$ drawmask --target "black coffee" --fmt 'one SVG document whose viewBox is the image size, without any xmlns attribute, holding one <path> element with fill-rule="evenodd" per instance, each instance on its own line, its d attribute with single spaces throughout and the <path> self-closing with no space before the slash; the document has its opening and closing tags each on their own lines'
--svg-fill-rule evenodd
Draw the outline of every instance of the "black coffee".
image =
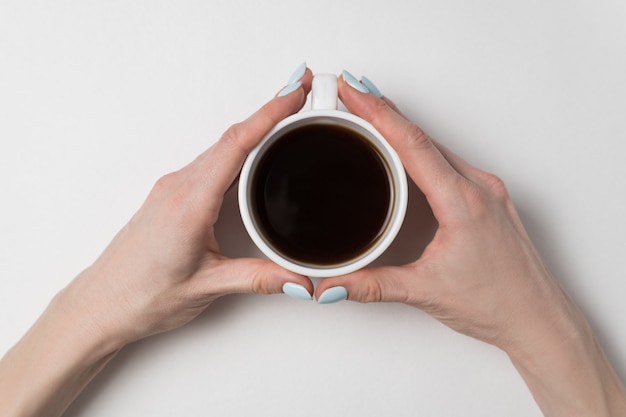
<svg viewBox="0 0 626 417">
<path fill-rule="evenodd" d="M 280 253 L 298 263 L 330 266 L 348 261 L 361 255 L 377 241 L 385 229 L 392 205 L 392 192 L 387 165 L 375 149 L 370 146 L 360 134 L 348 128 L 331 125 L 318 124 L 295 128 L 278 139 L 260 159 L 251 186 L 251 208 L 257 224 L 270 245 Z"/>
</svg>

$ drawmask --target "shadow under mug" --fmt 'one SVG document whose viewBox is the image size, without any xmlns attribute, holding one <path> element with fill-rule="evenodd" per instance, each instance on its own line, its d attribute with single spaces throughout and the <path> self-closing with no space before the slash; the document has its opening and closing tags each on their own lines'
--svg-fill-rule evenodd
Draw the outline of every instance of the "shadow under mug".
<svg viewBox="0 0 626 417">
<path fill-rule="evenodd" d="M 288 270 L 307 276 L 320 278 L 341 275 L 353 272 L 369 264 L 379 257 L 392 243 L 401 227 L 405 216 L 408 198 L 407 181 L 403 166 L 395 151 L 375 128 L 368 122 L 349 112 L 338 110 L 337 77 L 332 74 L 316 74 L 313 80 L 311 96 L 311 110 L 301 112 L 284 119 L 275 126 L 250 153 L 244 163 L 239 180 L 238 196 L 240 213 L 245 227 L 252 240 L 265 256 Z M 276 240 L 268 230 L 260 216 L 255 199 L 263 198 L 263 190 L 255 189 L 263 186 L 262 181 L 260 186 L 257 176 L 263 175 L 260 167 L 281 141 L 298 141 L 300 130 L 311 126 L 322 127 L 332 130 L 347 130 L 363 140 L 368 148 L 380 158 L 388 186 L 388 200 L 382 203 L 385 211 L 381 227 L 374 239 L 363 247 L 360 252 L 339 261 L 327 262 L 313 261 L 290 254 L 276 244 Z M 327 167 L 316 166 L 311 171 L 307 171 L 308 180 L 316 181 L 317 173 Z M 322 207 L 332 206 L 336 201 L 321 202 Z M 298 191 L 298 182 L 287 185 L 296 189 L 285 193 Z M 381 201 L 370 201 L 366 204 L 381 204 Z M 367 191 L 368 184 L 358 184 Z M 296 225 L 288 227 L 299 227 L 308 225 Z M 323 198 L 334 199 L 332 195 Z"/>
</svg>

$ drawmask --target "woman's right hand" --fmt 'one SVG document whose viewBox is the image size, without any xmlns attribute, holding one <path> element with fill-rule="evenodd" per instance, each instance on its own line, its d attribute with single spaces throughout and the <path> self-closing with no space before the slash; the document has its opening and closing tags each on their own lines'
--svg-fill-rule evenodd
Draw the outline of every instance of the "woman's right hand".
<svg viewBox="0 0 626 417">
<path fill-rule="evenodd" d="M 566 337 L 577 328 L 580 317 L 574 306 L 549 273 L 526 233 L 504 185 L 498 177 L 475 168 L 432 139 L 417 126 L 402 115 L 390 100 L 359 92 L 352 88 L 340 77 L 339 90 L 341 98 L 350 111 L 371 122 L 388 140 L 398 153 L 410 177 L 425 195 L 438 223 L 438 228 L 434 238 L 417 261 L 405 266 L 372 268 L 341 277 L 325 280 L 317 290 L 318 295 L 330 287 L 341 286 L 346 287 L 349 299 L 362 302 L 385 301 L 403 302 L 422 309 L 455 330 L 500 347 L 507 351 L 526 346 L 531 340 L 540 344 L 541 330 L 550 333 L 556 330 Z"/>
<path fill-rule="evenodd" d="M 339 79 L 339 96 L 349 110 L 373 124 L 397 151 L 410 177 L 425 195 L 438 223 L 438 228 L 433 240 L 415 262 L 404 266 L 369 268 L 347 275 L 325 279 L 316 290 L 318 298 L 329 289 L 343 287 L 348 299 L 361 302 L 391 301 L 404 303 L 420 308 L 454 330 L 499 347 L 507 352 L 526 381 L 546 415 L 577 415 L 584 410 L 600 415 L 604 401 L 603 391 L 612 393 L 626 416 L 626 394 L 597 343 L 584 317 L 550 274 L 529 238 L 514 207 L 504 184 L 498 177 L 474 167 L 431 138 L 399 112 L 391 100 L 356 90 L 343 77 Z M 561 395 L 568 395 L 571 409 L 558 402 Z"/>
</svg>

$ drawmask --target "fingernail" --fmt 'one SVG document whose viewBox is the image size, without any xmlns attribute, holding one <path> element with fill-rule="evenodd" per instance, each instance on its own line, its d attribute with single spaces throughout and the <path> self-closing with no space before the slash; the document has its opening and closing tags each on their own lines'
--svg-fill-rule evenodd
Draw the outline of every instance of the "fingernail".
<svg viewBox="0 0 626 417">
<path fill-rule="evenodd" d="M 302 83 L 298 80 L 297 82 L 289 84 L 280 91 L 277 96 L 280 97 L 284 96 L 293 92 L 297 90 L 301 87 Z"/>
<path fill-rule="evenodd" d="M 336 287 L 332 287 L 325 290 L 320 296 L 317 300 L 318 304 L 326 304 L 335 303 L 346 299 L 348 295 L 346 288 L 342 286 L 338 286 Z"/>
<path fill-rule="evenodd" d="M 354 76 L 347 71 L 343 69 L 342 76 L 343 78 L 346 83 L 356 90 L 366 94 L 370 92 L 369 91 L 366 86 L 365 86 L 358 81 Z"/>
<path fill-rule="evenodd" d="M 382 95 L 382 94 L 378 88 L 377 88 L 373 82 L 364 76 L 361 77 L 361 82 L 370 92 L 372 94 L 381 99 Z"/>
<path fill-rule="evenodd" d="M 289 78 L 287 84 L 292 84 L 300 80 L 304 75 L 307 67 L 306 62 L 303 62 L 292 74 Z"/>
<path fill-rule="evenodd" d="M 282 289 L 283 293 L 297 299 L 304 300 L 312 300 L 312 296 L 305 287 L 299 284 L 295 283 L 288 282 L 283 285 Z"/>
</svg>

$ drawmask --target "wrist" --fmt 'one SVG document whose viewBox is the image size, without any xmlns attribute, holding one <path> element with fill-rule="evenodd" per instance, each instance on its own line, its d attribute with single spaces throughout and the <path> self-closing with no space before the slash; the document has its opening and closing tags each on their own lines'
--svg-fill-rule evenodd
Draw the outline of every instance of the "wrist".
<svg viewBox="0 0 626 417">
<path fill-rule="evenodd" d="M 94 309 L 89 308 L 84 299 L 79 299 L 66 288 L 56 295 L 52 300 L 40 320 L 45 322 L 46 326 L 50 327 L 50 333 L 64 339 L 64 343 L 78 357 L 82 358 L 85 364 L 89 364 L 120 350 L 126 343 L 123 339 L 111 331 L 104 324 L 102 319 Z"/>
<path fill-rule="evenodd" d="M 109 338 L 105 337 L 82 316 L 68 307 L 64 295 L 60 293 L 51 302 L 44 312 L 23 337 L 0 361 L 0 402 L 9 415 L 32 416 L 59 416 L 87 384 L 108 362 L 115 354 L 121 346 Z"/>
<path fill-rule="evenodd" d="M 94 357 L 103 356 L 111 353 L 138 339 L 133 332 L 130 304 L 126 294 L 120 293 L 111 282 L 111 275 L 96 266 L 91 266 L 82 272 L 55 296 L 51 302 L 46 312 L 50 314 L 59 325 L 63 325 L 65 330 L 75 339 L 77 345 L 89 350 Z"/>
<path fill-rule="evenodd" d="M 523 347 L 506 351 L 513 364 L 520 374 L 546 417 L 567 416 L 613 416 L 626 414 L 626 391 L 610 364 L 587 322 L 577 309 L 561 326 L 556 326 L 545 330 L 544 334 L 538 334 L 537 339 Z"/>
</svg>

